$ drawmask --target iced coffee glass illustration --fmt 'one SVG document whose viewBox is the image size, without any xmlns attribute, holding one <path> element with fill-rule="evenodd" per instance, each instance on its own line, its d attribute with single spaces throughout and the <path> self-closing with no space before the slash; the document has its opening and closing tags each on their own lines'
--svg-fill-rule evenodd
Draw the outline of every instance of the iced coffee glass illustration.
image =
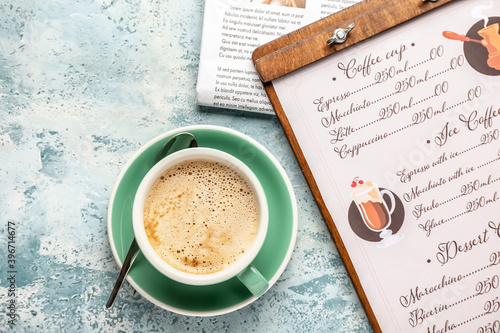
<svg viewBox="0 0 500 333">
<path fill-rule="evenodd" d="M 380 190 L 376 184 L 370 181 L 364 182 L 360 180 L 358 181 L 353 181 L 351 187 L 352 191 L 351 196 L 357 207 L 366 226 L 371 230 L 375 232 L 380 232 L 381 241 L 379 242 L 378 247 L 388 247 L 400 241 L 404 237 L 400 234 L 392 234 L 392 230 L 388 229 L 391 224 L 391 215 L 394 211 L 395 207 L 395 199 L 393 193 L 387 190 Z M 390 210 L 388 207 L 382 196 L 386 194 L 390 201 Z"/>
</svg>

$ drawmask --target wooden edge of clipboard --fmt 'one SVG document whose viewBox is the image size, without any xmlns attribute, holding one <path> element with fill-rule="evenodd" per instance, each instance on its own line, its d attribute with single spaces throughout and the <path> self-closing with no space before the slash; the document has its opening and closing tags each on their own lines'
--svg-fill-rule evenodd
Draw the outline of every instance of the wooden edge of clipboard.
<svg viewBox="0 0 500 333">
<path fill-rule="evenodd" d="M 274 40 L 255 49 L 252 55 L 253 62 L 261 80 L 265 83 L 273 80 L 362 41 L 450 2 L 455 0 L 439 0 L 435 2 L 419 0 L 365 0 L 354 5 Z M 354 22 L 355 26 L 349 33 L 347 40 L 341 44 L 327 45 L 326 41 L 333 35 L 334 31 L 340 28 L 344 29 Z"/>
<path fill-rule="evenodd" d="M 435 2 L 416 0 L 365 0 L 261 46 L 254 51 L 252 59 L 273 107 L 284 129 L 285 133 L 292 148 L 333 239 L 371 324 L 374 332 L 382 332 L 356 271 L 333 219 L 327 208 L 308 164 L 296 138 L 271 81 L 362 41 L 450 2 L 455 0 L 439 0 Z M 352 23 L 356 23 L 356 28 L 352 30 L 344 44 L 327 45 L 326 42 L 337 28 L 345 28 Z"/>
<path fill-rule="evenodd" d="M 316 182 L 309 167 L 298 142 L 293 132 L 277 96 L 274 87 L 271 82 L 264 83 L 265 89 L 269 97 L 287 136 L 288 140 L 297 159 L 310 188 L 312 193 L 321 212 L 339 253 L 350 276 L 351 280 L 365 311 L 375 333 L 380 333 L 382 332 L 366 295 L 341 237 L 323 199 Z"/>
</svg>

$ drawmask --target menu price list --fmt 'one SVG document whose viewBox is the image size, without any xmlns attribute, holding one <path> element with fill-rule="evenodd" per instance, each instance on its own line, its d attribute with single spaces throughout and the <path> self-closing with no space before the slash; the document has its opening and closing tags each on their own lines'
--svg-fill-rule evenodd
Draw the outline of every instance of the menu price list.
<svg viewBox="0 0 500 333">
<path fill-rule="evenodd" d="M 273 83 L 307 161 L 320 161 L 310 167 L 342 238 L 353 240 L 353 230 L 359 238 L 352 242 L 344 241 L 349 252 L 359 253 L 359 258 L 351 254 L 356 270 L 366 270 L 362 284 L 370 287 L 365 289 L 378 319 L 403 332 L 500 332 L 500 192 L 500 102 L 498 95 L 500 84 L 500 48 L 496 57 L 491 54 L 490 39 L 500 40 L 496 20 L 488 17 L 480 5 L 489 1 L 461 2 L 447 13 L 435 14 L 374 41 L 352 47 L 349 52 L 343 53 Z M 350 207 L 351 199 L 340 186 L 352 182 L 354 188 L 363 172 L 382 186 L 391 188 L 404 207 L 399 228 L 391 231 L 405 233 L 400 243 L 382 252 L 355 231 L 350 210 L 345 222 L 337 212 L 344 207 Z M 484 38 L 482 42 L 467 41 L 475 47 L 474 52 L 468 52 L 463 40 L 457 40 L 456 34 L 448 32 L 449 28 L 476 31 Z M 441 17 L 468 17 L 483 10 L 482 18 L 456 23 Z M 403 269 L 405 256 L 414 259 L 407 270 Z M 386 215 L 391 215 L 394 209 L 386 198 Z M 389 267 L 390 262 L 401 263 L 399 267 Z M 499 59 L 499 65 L 492 64 L 492 58 Z M 370 213 L 363 211 L 363 219 Z"/>
<path fill-rule="evenodd" d="M 445 316 L 447 311 L 460 306 L 466 302 L 471 302 L 474 298 L 479 298 L 476 308 L 481 310 L 475 312 L 467 311 L 467 315 L 462 316 L 462 319 L 456 322 L 447 319 L 441 320 L 441 324 L 432 324 L 432 326 L 428 326 L 426 332 L 446 332 L 470 324 L 472 328 L 475 320 L 488 316 L 490 320 L 498 318 L 500 310 L 500 301 L 499 296 L 500 280 L 499 275 L 495 273 L 498 269 L 500 264 L 500 251 L 496 251 L 489 255 L 487 264 L 465 274 L 456 276 L 449 276 L 443 275 L 441 280 L 434 285 L 430 286 L 418 287 L 412 288 L 408 294 L 400 297 L 400 305 L 409 309 L 413 307 L 409 312 L 408 324 L 413 328 L 426 323 L 427 319 L 433 321 L 433 317 L 441 314 Z M 418 302 L 428 297 L 432 297 L 434 293 L 443 293 L 447 291 L 453 296 L 466 294 L 465 296 L 447 304 L 439 303 L 425 309 L 417 306 Z M 484 234 L 478 237 L 477 242 L 473 241 L 464 245 L 461 250 L 467 251 L 473 247 L 484 243 L 489 240 L 487 229 Z M 483 273 L 474 286 L 474 290 L 465 290 L 459 286 L 454 285 L 469 279 L 474 279 L 479 273 Z M 498 332 L 494 330 L 496 323 L 479 326 L 477 332 Z M 499 238 L 500 223 L 496 226 L 492 223 L 488 226 L 493 229 Z M 484 260 L 477 258 L 479 262 Z M 492 327 L 488 330 L 488 325 Z"/>
<path fill-rule="evenodd" d="M 330 129 L 330 143 L 339 159 L 356 159 L 364 150 L 419 127 L 432 129 L 433 135 L 426 140 L 424 145 L 435 145 L 435 149 L 425 147 L 428 151 L 439 149 L 443 152 L 436 159 L 408 168 L 397 170 L 395 175 L 401 184 L 407 185 L 402 197 L 409 207 L 415 226 L 429 239 L 437 229 L 456 222 L 462 224 L 467 220 L 474 219 L 476 213 L 494 206 L 498 208 L 500 175 L 496 173 L 500 157 L 498 124 L 500 112 L 487 87 L 480 83 L 470 83 L 449 79 L 450 72 L 459 72 L 466 63 L 462 53 L 448 56 L 444 45 L 433 46 L 428 52 L 428 58 L 411 62 L 403 58 L 417 44 L 413 43 L 387 52 L 385 57 L 369 55 L 365 57 L 362 65 L 356 65 L 356 60 L 351 60 L 346 64 L 339 62 L 338 66 L 347 78 L 352 79 L 358 75 L 365 77 L 373 76 L 374 81 L 364 87 L 338 95 L 337 100 L 371 90 L 387 92 L 372 99 L 365 99 L 360 103 L 352 102 L 345 111 L 332 110 L 324 97 L 315 98 L 313 102 L 323 113 L 327 108 L 331 113 L 326 117 L 321 117 L 322 126 Z M 491 320 L 500 317 L 500 286 L 498 257 L 500 252 L 496 251 L 487 256 L 488 262 L 468 272 L 450 277 L 444 275 L 439 283 L 434 286 L 412 289 L 409 294 L 400 297 L 400 304 L 408 310 L 408 325 L 412 328 L 423 326 L 426 332 L 446 332 L 463 327 L 468 329 L 477 326 L 477 332 L 495 332 L 499 326 L 498 320 L 479 324 L 479 319 Z M 440 239 L 435 241 L 435 253 L 433 259 L 428 259 L 428 264 L 435 260 L 441 267 L 489 243 L 497 243 L 500 236 L 500 222 L 486 219 L 484 223 L 478 221 L 464 233 L 450 233 L 457 239 Z M 463 297 L 450 303 L 440 302 L 442 297 L 419 306 L 421 300 L 437 292 L 456 292 L 457 287 Z M 347 123 L 350 116 L 358 112 L 377 106 L 379 111 L 372 120 L 367 116 L 365 122 L 350 121 L 350 125 L 342 126 L 341 122 Z M 391 65 L 371 75 L 371 67 L 395 57 L 399 65 Z M 459 309 L 466 303 L 472 305 L 459 320 L 447 319 L 447 313 L 454 311 L 464 313 Z M 461 290 L 466 279 L 472 280 L 466 286 L 474 286 L 474 290 Z M 473 151 L 481 151 L 480 158 L 467 158 Z M 469 137 L 458 145 L 454 141 L 461 136 Z M 361 130 L 371 134 L 361 136 Z M 481 262 L 480 257 L 475 257 L 474 262 Z M 435 193 L 441 187 L 447 190 Z M 461 159 L 459 163 L 451 163 L 456 159 Z M 490 104 L 481 103 L 486 99 Z M 397 118 L 401 121 L 388 121 Z M 446 167 L 450 163 L 455 167 Z"/>
</svg>

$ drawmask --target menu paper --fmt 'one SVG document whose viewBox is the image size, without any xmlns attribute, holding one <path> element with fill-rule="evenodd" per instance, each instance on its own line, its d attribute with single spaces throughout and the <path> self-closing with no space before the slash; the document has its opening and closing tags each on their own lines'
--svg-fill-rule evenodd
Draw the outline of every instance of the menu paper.
<svg viewBox="0 0 500 333">
<path fill-rule="evenodd" d="M 287 118 L 350 257 L 370 305 L 383 332 L 492 332 L 500 332 L 500 37 L 500 1 L 472 0 L 452 3 L 272 82 Z"/>
</svg>

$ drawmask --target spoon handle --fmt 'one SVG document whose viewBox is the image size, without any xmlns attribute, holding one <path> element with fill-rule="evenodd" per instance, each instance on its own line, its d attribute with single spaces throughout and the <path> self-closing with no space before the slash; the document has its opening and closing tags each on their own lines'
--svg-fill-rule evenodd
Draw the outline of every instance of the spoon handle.
<svg viewBox="0 0 500 333">
<path fill-rule="evenodd" d="M 111 308 L 114 302 L 119 290 L 123 283 L 126 276 L 139 252 L 139 248 L 137 244 L 136 239 L 134 238 L 121 268 L 119 275 L 116 281 L 110 296 L 106 305 L 106 308 Z"/>
<path fill-rule="evenodd" d="M 193 134 L 186 132 L 181 132 L 170 138 L 159 151 L 154 162 L 150 167 L 159 162 L 163 158 L 173 152 L 192 147 L 198 147 L 197 141 Z M 134 238 L 130 247 L 112 291 L 107 303 L 105 307 L 110 308 L 113 304 L 115 299 L 123 283 L 125 278 L 140 250 L 135 238 Z"/>
</svg>

